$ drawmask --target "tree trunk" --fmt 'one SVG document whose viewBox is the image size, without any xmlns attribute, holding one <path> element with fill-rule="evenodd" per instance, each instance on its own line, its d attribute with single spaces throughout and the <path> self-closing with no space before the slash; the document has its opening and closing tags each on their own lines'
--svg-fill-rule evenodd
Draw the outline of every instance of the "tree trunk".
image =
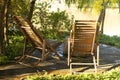
<svg viewBox="0 0 120 80">
<path fill-rule="evenodd" d="M 109 2 L 104 3 L 104 0 L 103 0 L 103 4 L 102 5 L 104 8 L 101 10 L 100 15 L 98 19 L 98 23 L 99 23 L 97 32 L 101 27 L 101 34 L 105 33 L 104 32 L 104 24 L 106 11 L 106 4 Z"/>
<path fill-rule="evenodd" d="M 1 15 L 0 18 L 1 16 L 0 21 L 0 54 L 4 53 L 3 52 L 3 46 L 4 34 L 4 22 L 6 18 L 5 18 L 7 10 L 7 1 L 9 0 L 3 0 L 1 1 L 2 3 Z"/>
<path fill-rule="evenodd" d="M 103 9 L 103 11 L 102 9 L 99 17 L 98 20 L 99 26 L 98 24 L 98 29 L 102 28 L 101 29 L 101 34 L 103 34 L 104 30 L 104 23 L 105 17 L 106 9 Z"/>
<path fill-rule="evenodd" d="M 32 17 L 33 13 L 36 0 L 32 0 L 31 2 L 29 15 L 28 16 L 28 21 L 31 22 Z"/>
<path fill-rule="evenodd" d="M 2 3 L 1 8 L 0 14 L 1 12 L 0 19 L 0 33 L 1 31 L 0 36 L 0 54 L 2 54 L 3 50 L 3 30 L 4 32 L 3 24 L 4 16 L 3 18 L 4 14 L 4 10 L 5 8 L 4 4 L 4 0 L 1 0 L 1 5 Z"/>
<path fill-rule="evenodd" d="M 7 3 L 7 7 L 6 5 L 7 8 L 6 17 L 4 30 L 4 36 L 5 46 L 7 47 L 9 43 L 8 36 L 8 23 L 9 11 L 10 4 L 11 0 L 8 0 Z"/>
<path fill-rule="evenodd" d="M 105 19 L 106 9 L 103 9 L 103 12 L 101 24 L 101 32 L 103 35 L 104 31 L 104 23 Z"/>
<path fill-rule="evenodd" d="M 2 54 L 3 50 L 3 26 L 2 21 L 3 23 L 2 14 L 0 14 L 0 56 Z"/>
<path fill-rule="evenodd" d="M 118 0 L 118 2 L 119 12 L 120 14 L 120 0 Z"/>
</svg>

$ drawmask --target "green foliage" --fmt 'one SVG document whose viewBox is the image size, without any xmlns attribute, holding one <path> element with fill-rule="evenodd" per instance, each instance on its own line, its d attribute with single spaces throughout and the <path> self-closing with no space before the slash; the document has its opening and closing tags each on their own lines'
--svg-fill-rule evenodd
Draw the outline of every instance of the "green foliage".
<svg viewBox="0 0 120 80">
<path fill-rule="evenodd" d="M 8 47 L 5 47 L 4 50 L 4 55 L 7 56 L 7 57 L 9 60 L 10 61 L 15 59 L 15 57 L 21 55 L 22 50 L 23 46 L 23 36 L 9 36 L 9 42 L 10 42 Z"/>
<path fill-rule="evenodd" d="M 57 12 L 52 12 L 49 17 L 49 23 L 51 24 L 49 24 L 52 28 L 54 30 L 58 30 L 56 31 L 63 30 L 67 29 L 67 31 L 70 27 L 69 28 L 70 24 L 70 20 L 68 19 L 68 15 L 64 12 L 66 11 L 60 11 L 59 8 Z"/>
<path fill-rule="evenodd" d="M 105 7 L 102 6 L 103 2 L 102 0 L 97 0 L 94 2 L 93 9 L 94 11 L 100 13 L 100 11 Z"/>
<path fill-rule="evenodd" d="M 92 74 L 88 73 L 84 73 L 71 75 L 67 74 L 68 75 L 47 75 L 49 74 L 41 75 L 30 76 L 26 79 L 29 80 L 119 80 L 120 78 L 120 68 L 115 68 L 117 69 L 114 69 L 110 71 L 100 74 L 101 73 L 97 74 L 94 74 L 90 73 Z"/>
<path fill-rule="evenodd" d="M 105 35 L 101 35 L 100 42 L 100 43 L 107 44 L 113 46 L 120 47 L 120 43 L 119 40 L 120 42 L 120 37 L 118 36 L 111 36 Z"/>
<path fill-rule="evenodd" d="M 49 18 L 49 8 L 51 7 L 49 3 L 45 2 L 41 3 L 38 3 L 35 8 L 35 10 L 33 16 L 33 23 L 38 24 L 39 24 L 40 30 L 46 30 L 47 28 L 48 23 L 49 24 L 48 20 L 49 22 L 48 16 Z"/>
<path fill-rule="evenodd" d="M 67 31 L 70 30 L 70 21 L 68 17 L 68 14 L 64 11 L 60 11 L 59 8 L 57 12 L 50 12 L 49 10 L 51 6 L 49 3 L 45 2 L 41 3 L 38 3 L 35 12 L 34 11 L 33 22 L 38 25 L 39 25 L 39 30 L 42 31 L 45 37 L 51 39 L 59 39 L 57 38 L 61 39 L 64 35 L 64 34 L 60 36 L 60 33 L 59 32 Z"/>
<path fill-rule="evenodd" d="M 75 4 L 78 9 L 86 11 L 87 10 L 89 10 L 89 8 L 94 8 L 93 7 L 93 3 L 97 0 L 65 0 L 65 3 L 70 7 L 71 4 Z M 90 10 L 91 10 L 92 9 L 90 9 Z"/>
<path fill-rule="evenodd" d="M 70 35 L 69 32 L 63 31 L 65 32 L 61 31 L 55 32 L 54 30 L 46 30 L 48 31 L 44 31 L 42 32 L 44 36 L 48 39 L 56 39 L 62 41 L 66 38 L 65 37 Z M 52 32 L 54 31 L 54 33 Z"/>
<path fill-rule="evenodd" d="M 71 3 L 72 4 L 76 4 L 77 7 L 84 10 L 85 9 L 89 8 L 93 8 L 94 11 L 100 13 L 101 10 L 106 7 L 110 7 L 114 8 L 115 7 L 119 7 L 120 10 L 120 0 L 65 0 L 66 4 L 68 4 L 69 7 Z"/>
<path fill-rule="evenodd" d="M 4 64 L 9 62 L 9 61 L 8 57 L 4 55 L 0 55 L 0 64 Z"/>
<path fill-rule="evenodd" d="M 23 47 L 23 36 L 19 36 L 22 34 L 20 32 L 16 31 L 9 31 L 9 35 L 8 36 L 9 40 L 9 44 L 6 48 L 6 46 L 4 46 L 4 51 L 3 55 L 0 55 L 0 64 L 4 64 L 14 61 L 16 56 L 17 56 L 21 55 Z"/>
<path fill-rule="evenodd" d="M 80 0 L 74 1 L 76 0 L 65 0 L 65 2 L 69 7 L 70 5 L 70 4 L 74 3 L 74 4 L 78 1 Z"/>
<path fill-rule="evenodd" d="M 119 0 L 110 0 L 110 4 L 111 2 L 110 7 L 114 7 L 112 8 L 116 7 L 116 2 L 117 4 Z"/>
<path fill-rule="evenodd" d="M 12 15 L 21 15 L 22 16 L 27 17 L 28 14 L 30 9 L 30 0 L 11 0 L 11 4 L 10 9 L 11 12 L 9 13 Z"/>
<path fill-rule="evenodd" d="M 70 20 L 68 19 L 68 15 L 66 15 L 65 11 L 59 11 L 59 8 L 57 12 L 52 12 L 48 18 L 49 18 L 49 25 L 47 25 L 49 29 L 47 31 L 50 31 L 50 32 L 48 32 L 48 34 L 46 35 L 51 36 L 52 39 L 60 39 L 66 37 L 64 36 L 65 34 L 62 34 L 63 32 L 66 32 L 66 31 L 70 30 Z M 50 38 L 48 37 L 48 38 Z M 46 32 L 46 31 L 45 31 Z"/>
</svg>

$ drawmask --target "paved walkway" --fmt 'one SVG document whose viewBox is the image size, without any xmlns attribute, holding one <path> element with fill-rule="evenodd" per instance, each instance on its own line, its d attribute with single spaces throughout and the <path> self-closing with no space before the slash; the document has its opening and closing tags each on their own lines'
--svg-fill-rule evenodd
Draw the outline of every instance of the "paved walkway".
<svg viewBox="0 0 120 80">
<path fill-rule="evenodd" d="M 53 59 L 50 60 L 46 61 L 45 61 L 41 63 L 35 68 L 29 67 L 15 63 L 13 63 L 5 65 L 1 65 L 0 68 L 0 80 L 15 80 L 12 78 L 16 78 L 14 79 L 17 80 L 17 78 L 19 78 L 23 76 L 35 74 L 33 73 L 38 73 L 45 72 L 42 70 L 44 70 L 49 73 L 60 74 L 69 74 L 69 67 L 67 65 L 67 61 L 65 60 L 61 60 L 61 61 Z M 120 66 L 120 49 L 115 47 L 110 46 L 102 44 L 100 46 L 100 66 L 98 68 L 98 72 L 103 72 L 111 69 Z M 78 69 L 82 72 L 94 72 L 94 70 L 93 66 L 81 66 L 78 68 L 79 67 L 75 68 L 74 69 L 74 70 L 78 70 Z M 59 53 L 62 54 L 62 52 L 63 48 L 62 50 L 63 45 L 61 45 L 58 50 Z"/>
</svg>

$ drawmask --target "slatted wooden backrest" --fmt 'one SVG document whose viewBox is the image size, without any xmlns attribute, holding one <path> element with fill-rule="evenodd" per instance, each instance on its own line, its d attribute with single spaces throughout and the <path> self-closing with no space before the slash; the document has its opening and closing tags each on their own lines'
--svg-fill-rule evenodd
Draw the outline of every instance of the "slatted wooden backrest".
<svg viewBox="0 0 120 80">
<path fill-rule="evenodd" d="M 95 40 L 96 32 L 97 27 L 96 29 L 97 24 L 95 20 L 75 20 L 75 23 L 73 29 L 73 34 L 72 39 L 73 37 L 72 41 L 73 51 L 75 53 L 93 53 L 94 44 Z"/>
<path fill-rule="evenodd" d="M 16 16 L 15 19 L 17 23 L 20 30 L 21 32 L 22 30 L 22 32 L 29 41 L 31 41 L 32 44 L 37 47 L 38 45 L 39 47 L 42 46 L 43 42 L 37 35 L 26 21 L 20 16 Z"/>
<path fill-rule="evenodd" d="M 49 44 L 43 36 L 42 33 L 41 33 L 35 29 L 33 25 L 24 20 L 21 16 L 15 16 L 15 20 L 17 23 L 20 30 L 29 41 L 31 41 L 32 45 L 36 47 L 42 47 L 43 45 L 43 39 L 45 41 L 46 47 L 46 48 L 55 53 L 58 55 L 55 49 L 50 45 L 50 42 Z M 58 57 L 59 57 L 60 56 L 58 56 Z"/>
</svg>

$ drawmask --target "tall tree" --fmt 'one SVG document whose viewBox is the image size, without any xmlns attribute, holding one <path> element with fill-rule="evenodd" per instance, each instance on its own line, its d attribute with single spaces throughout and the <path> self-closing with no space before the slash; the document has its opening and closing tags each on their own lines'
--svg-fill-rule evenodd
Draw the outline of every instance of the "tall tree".
<svg viewBox="0 0 120 80">
<path fill-rule="evenodd" d="M 4 33 L 4 24 L 6 17 L 5 18 L 7 11 L 7 4 L 8 0 L 2 0 L 0 1 L 1 3 L 1 13 L 0 18 L 1 16 L 0 21 L 0 33 L 1 31 L 0 38 L 0 54 L 4 53 L 3 52 L 3 47 Z"/>
<path fill-rule="evenodd" d="M 30 0 L 20 0 L 22 1 L 18 0 L 0 0 L 0 54 L 4 53 L 3 52 L 3 45 L 4 39 L 6 44 L 7 42 L 7 32 L 8 26 L 7 28 L 8 24 L 8 15 L 20 15 L 24 17 L 27 17 L 28 14 L 26 13 L 28 13 L 30 8 L 29 7 Z M 8 14 L 8 8 L 10 8 L 10 12 Z M 11 7 L 9 7 L 9 6 L 11 2 Z M 19 4 L 16 4 L 17 3 Z"/>
<path fill-rule="evenodd" d="M 11 2 L 11 0 L 9 0 L 7 1 L 7 5 L 6 8 L 7 6 L 6 10 L 7 8 L 6 12 L 4 24 L 5 28 L 4 26 L 4 38 L 5 46 L 7 47 L 9 43 L 8 40 L 8 21 L 10 9 L 9 9 Z"/>
<path fill-rule="evenodd" d="M 106 12 L 106 8 L 109 7 L 119 7 L 120 10 L 120 0 L 65 0 L 66 4 L 68 4 L 69 7 L 71 3 L 72 4 L 76 4 L 78 8 L 83 9 L 92 8 L 93 9 L 97 9 L 95 10 L 99 12 L 99 15 L 98 22 L 101 24 L 101 28 L 103 34 L 104 22 Z M 98 26 L 99 28 L 100 26 L 100 25 Z"/>
<path fill-rule="evenodd" d="M 104 0 L 102 0 L 100 3 L 101 8 L 102 7 L 104 7 L 99 10 L 100 14 L 98 18 L 98 23 L 101 24 L 101 32 L 103 35 L 104 29 L 104 23 L 106 11 L 106 5 L 108 2 L 107 0 L 107 2 Z M 98 26 L 98 30 L 100 28 L 99 24 Z M 98 1 L 98 3 L 99 3 L 99 2 Z"/>
<path fill-rule="evenodd" d="M 118 0 L 119 11 L 120 13 L 120 0 Z"/>
</svg>

